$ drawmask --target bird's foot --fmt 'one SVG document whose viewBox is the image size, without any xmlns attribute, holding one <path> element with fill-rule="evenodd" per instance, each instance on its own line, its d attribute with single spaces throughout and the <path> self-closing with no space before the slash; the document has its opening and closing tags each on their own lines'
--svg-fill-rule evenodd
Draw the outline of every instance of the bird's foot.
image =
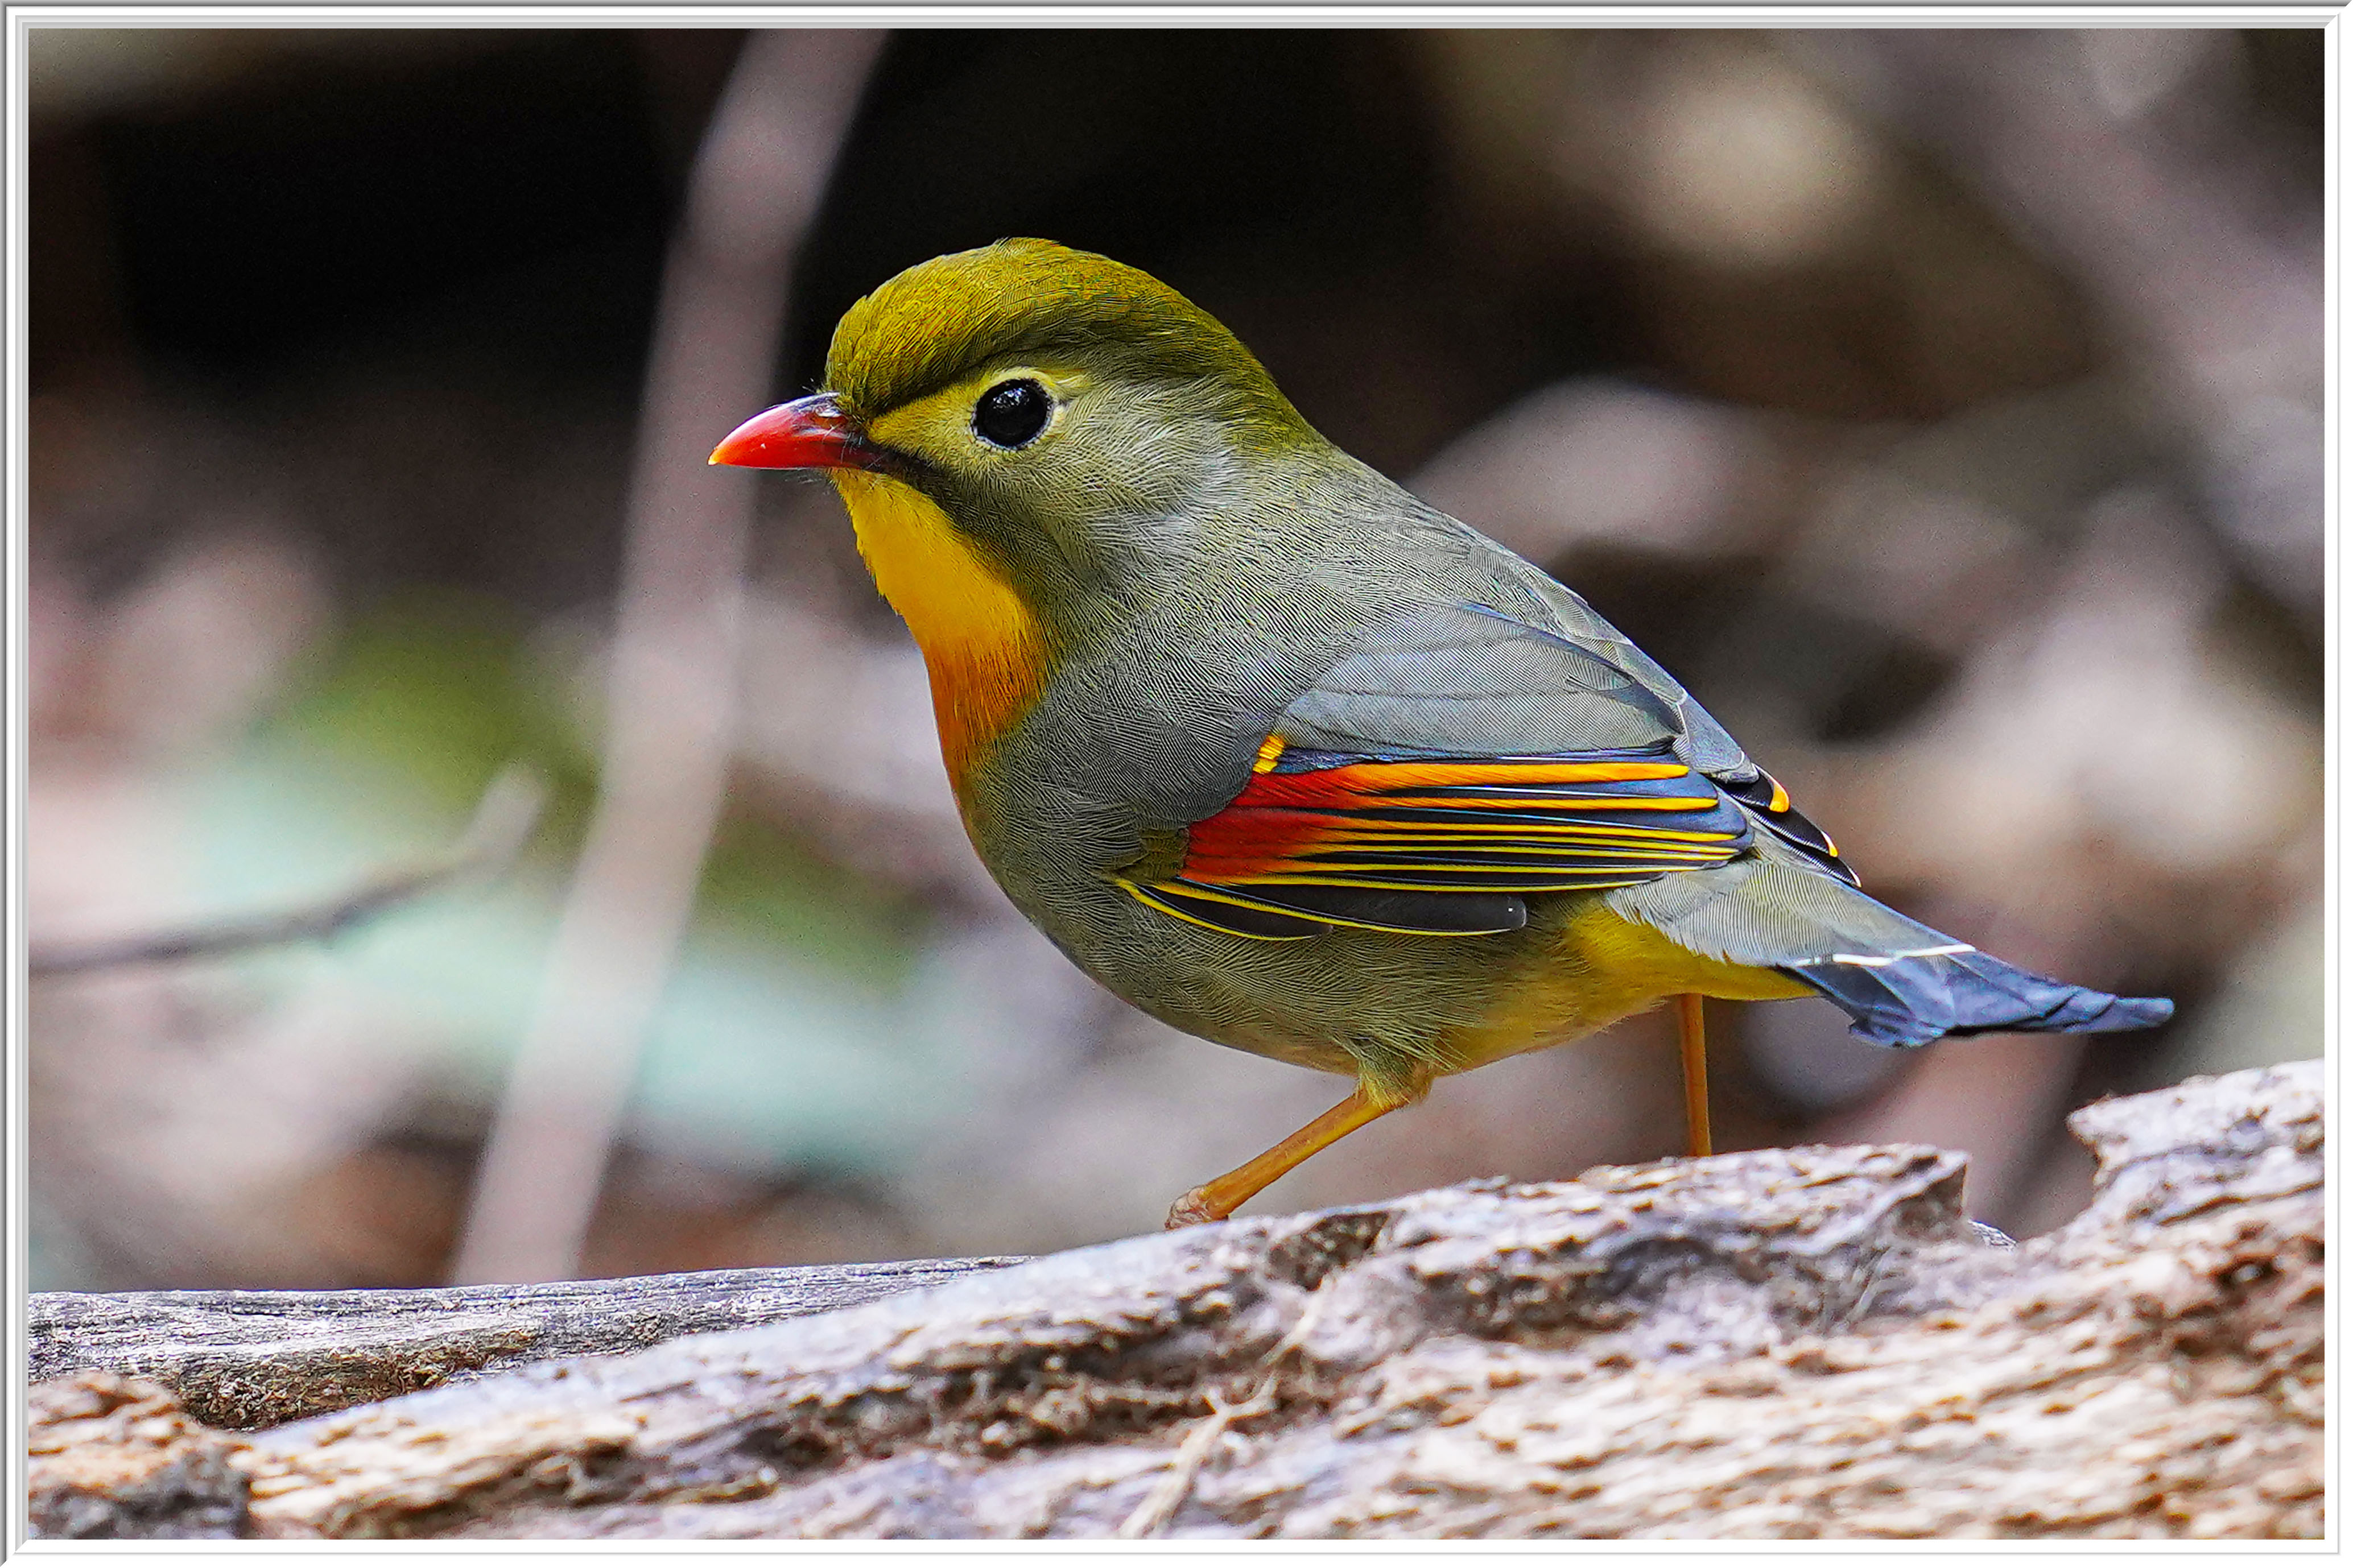
<svg viewBox="0 0 2353 1568">
<path fill-rule="evenodd" d="M 1173 1230 L 1224 1219 L 1230 1214 L 1230 1208 L 1219 1205 L 1211 1199 L 1207 1187 L 1198 1187 L 1184 1194 L 1172 1204 L 1164 1228 Z"/>
</svg>

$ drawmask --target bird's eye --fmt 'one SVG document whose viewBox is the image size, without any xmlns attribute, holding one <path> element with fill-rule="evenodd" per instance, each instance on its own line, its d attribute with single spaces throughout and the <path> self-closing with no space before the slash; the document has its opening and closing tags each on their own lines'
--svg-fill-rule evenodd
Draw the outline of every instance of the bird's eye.
<svg viewBox="0 0 2353 1568">
<path fill-rule="evenodd" d="M 984 441 L 1008 450 L 1028 445 L 1043 430 L 1052 408 L 1046 391 L 1035 381 L 1016 379 L 995 385 L 981 395 L 974 409 L 973 429 Z"/>
</svg>

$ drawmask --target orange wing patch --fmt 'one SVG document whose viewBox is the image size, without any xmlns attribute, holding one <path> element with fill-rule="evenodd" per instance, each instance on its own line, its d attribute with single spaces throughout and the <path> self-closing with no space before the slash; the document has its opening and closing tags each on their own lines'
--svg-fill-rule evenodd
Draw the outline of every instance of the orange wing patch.
<svg viewBox="0 0 2353 1568">
<path fill-rule="evenodd" d="M 1311 934 L 1321 926 L 1346 925 L 1426 934 L 1476 934 L 1516 928 L 1527 919 L 1521 895 L 1608 889 L 1724 863 L 1750 843 L 1746 816 L 1707 779 L 1662 753 L 1392 762 L 1293 750 L 1276 752 L 1228 807 L 1189 828 L 1187 855 L 1176 879 L 1131 891 L 1155 909 L 1261 939 Z M 1270 918 L 1241 921 L 1237 910 Z"/>
</svg>

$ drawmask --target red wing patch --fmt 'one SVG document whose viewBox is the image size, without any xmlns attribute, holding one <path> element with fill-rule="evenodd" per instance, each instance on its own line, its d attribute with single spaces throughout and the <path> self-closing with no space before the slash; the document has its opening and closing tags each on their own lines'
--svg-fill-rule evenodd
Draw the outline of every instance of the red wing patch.
<svg viewBox="0 0 2353 1568">
<path fill-rule="evenodd" d="M 1615 888 L 1725 862 L 1750 843 L 1746 816 L 1707 779 L 1664 753 L 1396 761 L 1272 750 L 1233 803 L 1189 829 L 1188 852 L 1176 879 L 1132 892 L 1164 910 L 1242 934 L 1270 939 L 1311 934 L 1321 925 L 1352 925 L 1426 934 L 1470 934 L 1517 928 L 1526 918 L 1521 895 Z"/>
</svg>

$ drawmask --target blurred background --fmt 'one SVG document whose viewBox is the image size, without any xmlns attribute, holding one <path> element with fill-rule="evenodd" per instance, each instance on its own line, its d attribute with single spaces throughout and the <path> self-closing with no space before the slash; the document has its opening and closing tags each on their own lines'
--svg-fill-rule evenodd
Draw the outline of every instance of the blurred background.
<svg viewBox="0 0 2353 1568">
<path fill-rule="evenodd" d="M 383 1285 L 1060 1248 L 1155 1227 L 1171 1198 L 1321 1111 L 1345 1085 L 1174 1035 L 1093 988 L 1012 913 L 962 842 L 912 644 L 870 588 L 828 488 L 702 466 L 737 418 L 813 385 L 840 310 L 903 266 L 1010 234 L 1048 236 L 1146 268 L 1229 323 L 1332 439 L 1555 572 L 1672 669 L 1834 835 L 1875 895 L 2026 966 L 2180 1005 L 2152 1035 L 1990 1038 L 1898 1056 L 1852 1041 L 1827 1003 L 1710 1006 L 1719 1145 L 1923 1139 L 1970 1151 L 1972 1211 L 2023 1235 L 2063 1222 L 2089 1192 L 2063 1114 L 2095 1097 L 2321 1051 L 2322 36 L 2317 30 L 1746 32 L 141 30 L 37 27 L 30 50 L 30 865 L 33 1288 Z M 1535 1181 L 1680 1151 L 1672 1029 L 1657 1016 L 1461 1079 L 1310 1163 L 1252 1207 L 1320 1206 L 1497 1173 Z M 325 940 L 241 946 L 242 921 L 332 916 L 422 867 L 424 885 Z M 224 950 L 170 960 L 104 942 L 177 932 Z M 519 855 L 472 852 L 531 824 Z"/>
</svg>

